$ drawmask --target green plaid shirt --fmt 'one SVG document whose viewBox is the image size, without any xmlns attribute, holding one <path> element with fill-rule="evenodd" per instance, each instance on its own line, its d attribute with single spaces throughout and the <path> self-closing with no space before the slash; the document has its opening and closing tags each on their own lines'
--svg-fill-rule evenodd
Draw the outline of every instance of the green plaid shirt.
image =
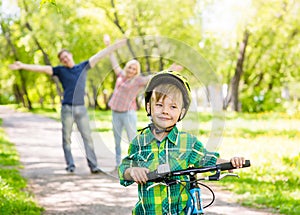
<svg viewBox="0 0 300 215">
<path fill-rule="evenodd" d="M 174 127 L 165 139 L 161 143 L 156 139 L 149 128 L 132 140 L 128 152 L 128 156 L 123 159 L 119 169 L 120 183 L 124 186 L 128 186 L 135 182 L 125 180 L 123 175 L 126 169 L 130 167 L 145 167 L 152 171 L 157 169 L 158 165 L 168 163 L 170 166 L 171 171 L 185 169 L 191 166 L 197 167 L 214 165 L 219 155 L 218 153 L 211 153 L 206 150 L 201 142 L 194 136 L 188 133 L 178 131 L 177 127 Z M 139 200 L 133 210 L 133 214 L 142 215 L 167 215 L 184 214 L 184 210 L 189 196 L 188 191 L 189 185 L 184 189 L 182 185 L 178 184 L 169 186 L 169 187 L 161 185 L 156 186 L 147 190 L 147 187 L 151 186 L 154 182 L 146 182 L 148 183 L 138 185 L 138 194 Z M 181 179 L 188 180 L 188 176 L 180 176 Z M 180 213 L 177 212 L 179 208 Z M 179 195 L 181 191 L 181 197 Z"/>
</svg>

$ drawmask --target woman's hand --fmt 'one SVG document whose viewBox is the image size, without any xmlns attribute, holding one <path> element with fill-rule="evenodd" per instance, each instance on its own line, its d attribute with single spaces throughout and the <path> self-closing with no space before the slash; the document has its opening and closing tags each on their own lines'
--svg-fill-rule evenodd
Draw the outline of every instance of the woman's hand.
<svg viewBox="0 0 300 215">
<path fill-rule="evenodd" d="M 179 65 L 178 65 L 175 63 L 173 63 L 169 68 L 169 70 L 173 71 L 177 71 L 178 72 L 183 70 L 183 66 Z"/>
<path fill-rule="evenodd" d="M 105 45 L 108 46 L 110 45 L 110 36 L 108 34 L 104 34 L 103 39 Z"/>
</svg>

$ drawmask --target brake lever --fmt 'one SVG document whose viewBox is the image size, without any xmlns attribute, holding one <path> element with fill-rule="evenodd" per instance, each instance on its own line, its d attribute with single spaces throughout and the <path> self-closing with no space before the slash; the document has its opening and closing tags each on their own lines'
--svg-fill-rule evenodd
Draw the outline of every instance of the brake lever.
<svg viewBox="0 0 300 215">
<path fill-rule="evenodd" d="M 161 185 L 167 186 L 169 185 L 163 182 L 157 182 L 159 183 L 155 183 L 147 187 L 146 190 L 148 191 L 152 188 L 156 186 Z"/>
<path fill-rule="evenodd" d="M 219 181 L 220 180 L 228 176 L 229 177 L 235 177 L 239 178 L 239 175 L 234 173 L 223 173 L 225 174 L 221 174 L 219 177 Z"/>
<path fill-rule="evenodd" d="M 159 185 L 167 186 L 171 186 L 171 185 L 180 183 L 180 180 L 166 180 L 163 182 L 157 182 L 151 185 L 146 188 L 147 191 L 152 188 Z"/>
<path fill-rule="evenodd" d="M 234 177 L 238 177 L 239 178 L 238 174 L 232 173 L 225 173 L 221 174 L 221 172 L 219 168 L 214 175 L 209 176 L 204 179 L 206 180 L 213 181 L 217 181 L 222 179 L 228 176 Z"/>
</svg>

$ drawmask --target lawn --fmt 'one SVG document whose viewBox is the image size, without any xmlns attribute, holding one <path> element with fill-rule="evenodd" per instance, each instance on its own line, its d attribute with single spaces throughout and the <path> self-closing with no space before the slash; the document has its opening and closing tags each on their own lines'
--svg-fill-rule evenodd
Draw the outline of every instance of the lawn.
<svg viewBox="0 0 300 215">
<path fill-rule="evenodd" d="M 240 201 L 245 205 L 255 207 L 265 207 L 272 208 L 278 213 L 293 215 L 300 214 L 300 165 L 300 116 L 289 116 L 285 114 L 273 113 L 266 113 L 264 114 L 233 114 L 226 117 L 226 125 L 224 129 L 222 143 L 220 146 L 220 153 L 225 157 L 230 157 L 233 155 L 242 155 L 251 160 L 252 167 L 241 171 L 239 180 L 231 179 L 227 179 L 222 182 L 228 189 L 240 194 Z"/>
<path fill-rule="evenodd" d="M 40 214 L 44 210 L 36 204 L 33 199 L 30 193 L 26 191 L 27 182 L 20 174 L 19 169 L 22 168 L 19 160 L 19 156 L 14 145 L 8 141 L 3 131 L 0 127 L 0 214 L 10 215 L 11 214 L 25 214 L 31 215 Z M 2 126 L 2 122 L 0 119 L 0 123 Z"/>
</svg>

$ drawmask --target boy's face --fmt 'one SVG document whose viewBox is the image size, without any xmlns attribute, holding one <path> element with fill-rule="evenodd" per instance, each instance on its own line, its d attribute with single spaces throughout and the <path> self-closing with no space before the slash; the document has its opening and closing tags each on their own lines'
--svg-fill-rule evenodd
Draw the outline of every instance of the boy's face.
<svg viewBox="0 0 300 215">
<path fill-rule="evenodd" d="M 147 109 L 151 108 L 151 115 L 152 117 L 153 122 L 156 127 L 160 129 L 164 129 L 175 125 L 180 117 L 181 113 L 185 110 L 182 107 L 182 103 L 178 102 L 178 98 L 176 98 L 174 94 L 169 96 L 161 96 L 161 98 L 157 101 L 152 100 L 151 103 L 151 107 L 149 103 L 147 105 Z"/>
</svg>

